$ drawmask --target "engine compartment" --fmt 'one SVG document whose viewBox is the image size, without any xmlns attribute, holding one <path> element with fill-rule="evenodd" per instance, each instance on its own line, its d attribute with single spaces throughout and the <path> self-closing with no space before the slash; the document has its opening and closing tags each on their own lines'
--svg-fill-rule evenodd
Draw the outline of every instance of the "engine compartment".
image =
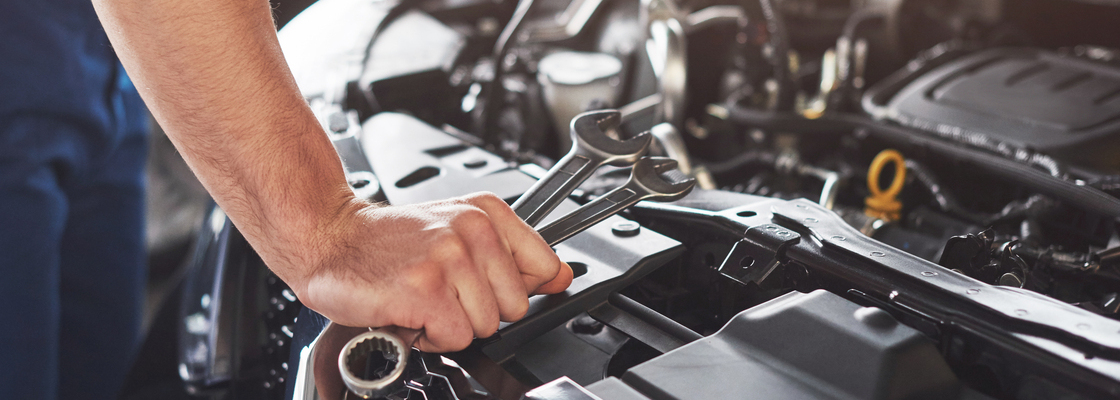
<svg viewBox="0 0 1120 400">
<path fill-rule="evenodd" d="M 530 315 L 458 354 L 412 356 L 425 369 L 397 398 L 744 398 L 835 398 L 1088 399 L 1120 396 L 1120 174 L 1120 36 L 1120 8 L 1109 2 L 964 0 L 556 1 L 439 0 L 386 2 L 338 0 L 315 3 L 280 30 L 281 43 L 299 85 L 330 133 L 357 194 L 400 205 L 489 189 L 512 202 L 572 145 L 567 121 L 582 111 L 615 108 L 624 116 L 619 139 L 649 130 L 656 138 L 655 153 L 676 159 L 703 189 L 669 205 L 642 203 L 555 248 L 578 272 L 568 294 L 533 298 Z M 207 317 L 212 329 L 181 333 L 183 379 L 202 393 L 226 393 L 222 387 L 243 385 L 262 398 L 313 398 L 315 385 L 305 377 L 312 342 L 329 322 L 299 305 L 227 223 L 202 240 L 227 246 L 202 248 L 194 261 L 201 276 L 183 304 L 196 304 L 198 296 L 244 297 L 234 315 L 260 320 L 253 328 L 223 329 L 217 306 L 182 313 Z M 574 194 L 565 208 L 588 201 L 626 180 L 627 169 L 604 168 Z M 218 354 L 223 339 L 243 350 Z"/>
</svg>

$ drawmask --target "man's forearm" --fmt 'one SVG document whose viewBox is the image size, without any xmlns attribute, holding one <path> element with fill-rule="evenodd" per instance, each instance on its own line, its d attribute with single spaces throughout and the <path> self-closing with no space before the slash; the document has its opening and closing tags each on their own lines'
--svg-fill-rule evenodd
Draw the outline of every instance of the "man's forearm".
<svg viewBox="0 0 1120 400">
<path fill-rule="evenodd" d="M 497 330 L 500 320 L 512 321 L 521 318 L 528 309 L 527 294 L 563 292 L 574 276 L 541 237 L 496 195 L 483 193 L 413 205 L 377 207 L 355 199 L 346 182 L 340 161 L 323 130 L 299 92 L 282 56 L 266 0 L 94 0 L 95 7 L 124 65 L 155 116 L 196 174 L 266 263 L 293 288 L 304 305 L 339 323 L 351 326 L 395 326 L 426 330 L 418 345 L 432 352 L 464 349 L 474 337 L 488 337 Z"/>
<path fill-rule="evenodd" d="M 307 272 L 299 268 L 315 268 L 332 244 L 322 241 L 336 215 L 355 205 L 336 153 L 299 92 L 282 55 L 271 18 L 269 4 L 266 0 L 202 0 L 187 2 L 168 0 L 94 0 L 94 5 L 119 56 L 150 110 L 211 194 L 272 268 L 291 284 L 299 284 Z"/>
</svg>

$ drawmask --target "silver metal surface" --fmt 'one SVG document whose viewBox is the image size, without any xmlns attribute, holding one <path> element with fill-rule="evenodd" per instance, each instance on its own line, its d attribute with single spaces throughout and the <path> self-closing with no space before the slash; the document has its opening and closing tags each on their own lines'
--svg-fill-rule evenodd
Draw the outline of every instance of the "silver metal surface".
<svg viewBox="0 0 1120 400">
<path fill-rule="evenodd" d="M 672 124 L 666 123 L 662 123 L 654 126 L 650 131 L 657 141 L 666 157 L 676 160 L 680 171 L 687 175 L 692 175 L 691 160 L 683 138 L 677 129 Z"/>
<path fill-rule="evenodd" d="M 411 348 L 410 344 L 406 345 L 399 336 L 383 331 L 370 330 L 352 338 L 345 344 L 338 357 L 338 367 L 341 374 L 342 381 L 351 392 L 363 398 L 383 397 L 392 393 L 395 389 L 393 384 L 399 380 L 405 369 Z M 379 351 L 386 360 L 394 362 L 392 369 L 381 377 L 371 380 L 361 377 L 366 367 L 368 358 Z"/>
</svg>

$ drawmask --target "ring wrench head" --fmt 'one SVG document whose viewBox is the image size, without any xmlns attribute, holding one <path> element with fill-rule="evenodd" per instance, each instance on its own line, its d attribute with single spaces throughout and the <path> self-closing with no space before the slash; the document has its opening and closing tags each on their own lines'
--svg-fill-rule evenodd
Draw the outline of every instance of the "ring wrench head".
<svg viewBox="0 0 1120 400">
<path fill-rule="evenodd" d="M 630 165 L 647 153 L 653 138 L 648 132 L 644 132 L 632 138 L 625 140 L 614 139 L 608 132 L 617 129 L 621 122 L 621 114 L 616 110 L 600 110 L 581 113 L 571 120 L 571 132 L 573 144 L 571 152 L 594 159 L 603 160 L 599 163 L 617 166 L 623 166 Z"/>
</svg>

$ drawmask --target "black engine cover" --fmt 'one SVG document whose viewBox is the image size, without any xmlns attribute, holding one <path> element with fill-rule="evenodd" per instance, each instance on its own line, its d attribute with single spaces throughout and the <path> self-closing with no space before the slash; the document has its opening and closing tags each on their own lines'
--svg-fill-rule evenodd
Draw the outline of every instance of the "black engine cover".
<svg viewBox="0 0 1120 400">
<path fill-rule="evenodd" d="M 898 123 L 983 147 L 1009 147 L 1043 152 L 1077 164 L 1114 169 L 1120 168 L 1120 160 L 1114 156 L 1120 148 L 1120 67 L 1039 49 L 1006 48 L 980 51 L 943 64 L 925 73 L 910 77 L 908 83 L 882 103 L 864 102 L 869 113 Z"/>
</svg>

